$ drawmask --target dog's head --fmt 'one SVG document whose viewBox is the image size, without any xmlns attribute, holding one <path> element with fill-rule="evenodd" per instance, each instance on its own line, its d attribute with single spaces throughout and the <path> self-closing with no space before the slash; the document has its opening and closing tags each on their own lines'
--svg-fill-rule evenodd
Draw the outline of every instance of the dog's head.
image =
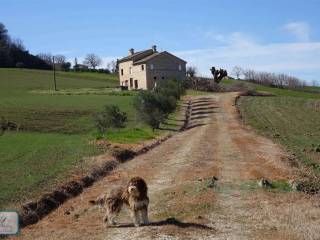
<svg viewBox="0 0 320 240">
<path fill-rule="evenodd" d="M 145 181 L 142 178 L 138 177 L 133 177 L 128 183 L 127 190 L 130 195 L 136 198 L 140 198 L 142 199 L 147 197 L 147 185 Z"/>
</svg>

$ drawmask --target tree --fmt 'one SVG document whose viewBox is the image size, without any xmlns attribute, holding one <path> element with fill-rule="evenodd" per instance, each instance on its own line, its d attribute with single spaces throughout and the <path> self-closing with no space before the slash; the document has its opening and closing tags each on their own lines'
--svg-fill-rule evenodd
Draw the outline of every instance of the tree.
<svg viewBox="0 0 320 240">
<path fill-rule="evenodd" d="M 190 77 L 194 77 L 197 73 L 197 68 L 194 66 L 189 66 L 186 71 L 187 76 Z"/>
<path fill-rule="evenodd" d="M 53 57 L 51 53 L 40 53 L 36 56 L 41 59 L 48 64 L 51 65 L 53 64 L 52 60 L 52 56 Z"/>
<path fill-rule="evenodd" d="M 71 67 L 71 63 L 69 62 L 63 62 L 65 63 L 61 64 L 61 70 L 64 71 L 69 71 Z"/>
<path fill-rule="evenodd" d="M 83 63 L 88 66 L 94 69 L 98 66 L 102 64 L 102 59 L 98 56 L 92 53 L 91 54 L 87 54 L 85 59 Z"/>
<path fill-rule="evenodd" d="M 139 119 L 148 125 L 153 129 L 159 128 L 160 124 L 163 123 L 168 115 L 176 109 L 177 101 L 180 97 L 185 91 L 184 87 L 181 81 L 175 80 L 168 80 L 159 82 L 159 83 L 153 91 L 142 91 L 135 97 L 134 102 L 134 106 L 138 114 L 137 115 Z"/>
<path fill-rule="evenodd" d="M 107 68 L 110 72 L 115 73 L 117 72 L 117 62 L 113 60 L 107 64 Z"/>
<path fill-rule="evenodd" d="M 243 74 L 243 69 L 239 66 L 235 66 L 232 71 L 233 75 L 236 76 L 236 77 L 239 81 L 241 75 Z"/>
<path fill-rule="evenodd" d="M 11 42 L 11 46 L 12 45 L 21 50 L 21 51 L 25 51 L 26 49 L 24 45 L 22 40 L 18 38 L 15 39 L 14 38 Z"/>
<path fill-rule="evenodd" d="M 213 76 L 214 82 L 218 84 L 220 83 L 223 78 L 228 76 L 228 75 L 227 71 L 223 69 L 219 69 L 219 70 L 214 67 L 213 66 L 210 70 Z"/>
<path fill-rule="evenodd" d="M 58 54 L 59 55 L 55 55 L 55 62 L 57 65 L 61 65 L 65 63 L 66 61 L 66 57 L 64 55 Z"/>
<path fill-rule="evenodd" d="M 3 23 L 0 22 L 0 47 L 3 46 L 8 45 L 10 42 L 10 38 L 8 34 L 8 31 Z"/>
<path fill-rule="evenodd" d="M 21 40 L 17 39 L 12 40 L 9 35 L 7 30 L 4 25 L 5 24 L 0 23 L 0 67 L 13 67 L 22 66 L 22 63 L 25 68 L 46 69 L 50 69 L 51 67 L 38 57 L 31 54 L 26 50 Z"/>
<path fill-rule="evenodd" d="M 165 114 L 161 109 L 159 101 L 157 98 L 155 93 L 148 91 L 142 91 L 135 97 L 134 102 L 134 106 L 137 112 L 138 119 L 150 126 L 153 130 L 159 128 L 160 124 L 160 123 L 164 122 L 165 118 Z"/>
<path fill-rule="evenodd" d="M 126 124 L 127 120 L 127 116 L 125 112 L 122 112 L 119 108 L 119 107 L 112 105 L 107 105 L 104 107 L 104 111 L 97 113 L 94 117 L 94 121 L 96 126 L 98 130 L 101 134 L 105 133 L 108 129 L 113 128 L 124 128 Z"/>
<path fill-rule="evenodd" d="M 312 86 L 317 87 L 315 86 L 319 86 L 319 84 L 317 80 L 312 80 Z"/>
</svg>

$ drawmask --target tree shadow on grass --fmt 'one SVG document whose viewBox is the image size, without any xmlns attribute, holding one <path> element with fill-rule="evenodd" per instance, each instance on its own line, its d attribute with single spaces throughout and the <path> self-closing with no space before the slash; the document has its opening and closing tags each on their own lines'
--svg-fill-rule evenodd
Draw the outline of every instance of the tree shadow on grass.
<svg viewBox="0 0 320 240">
<path fill-rule="evenodd" d="M 199 229 L 206 230 L 216 231 L 216 229 L 212 227 L 202 224 L 196 223 L 184 222 L 180 221 L 175 218 L 167 218 L 166 220 L 151 222 L 147 225 L 145 226 L 159 226 L 172 225 L 176 226 L 180 228 L 195 228 Z M 135 227 L 134 224 L 130 223 L 132 224 L 119 224 L 115 226 L 111 226 L 111 227 L 116 228 L 124 228 Z"/>
</svg>

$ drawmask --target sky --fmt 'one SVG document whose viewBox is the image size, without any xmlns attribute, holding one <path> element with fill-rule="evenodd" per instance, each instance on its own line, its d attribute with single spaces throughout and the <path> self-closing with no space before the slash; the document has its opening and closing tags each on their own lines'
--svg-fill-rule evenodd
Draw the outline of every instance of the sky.
<svg viewBox="0 0 320 240">
<path fill-rule="evenodd" d="M 57 0 L 53 1 L 35 0 L 0 0 L 0 20 L 7 28 L 11 36 L 21 39 L 28 50 L 34 54 L 43 53 L 62 54 L 72 61 L 76 56 L 80 62 L 88 53 L 95 53 L 104 59 L 104 67 L 110 61 L 127 55 L 129 48 L 133 48 L 137 51 L 147 49 L 156 44 L 159 50 L 168 51 L 186 60 L 189 65 L 196 66 L 200 75 L 209 76 L 211 66 L 227 69 L 231 73 L 234 66 L 239 66 L 245 69 L 289 74 L 310 82 L 314 80 L 320 81 L 320 0 L 177 0 L 117 0 L 110 1 L 86 0 Z"/>
</svg>

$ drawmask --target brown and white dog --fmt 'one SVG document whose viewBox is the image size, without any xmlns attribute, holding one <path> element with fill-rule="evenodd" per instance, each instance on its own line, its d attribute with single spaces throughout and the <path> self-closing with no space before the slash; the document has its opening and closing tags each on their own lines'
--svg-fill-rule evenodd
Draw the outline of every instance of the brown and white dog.
<svg viewBox="0 0 320 240">
<path fill-rule="evenodd" d="M 139 226 L 142 224 L 149 224 L 148 215 L 148 209 L 149 199 L 147 193 L 148 190 L 146 182 L 141 177 L 135 177 L 130 180 L 125 188 L 121 187 L 113 189 L 109 194 L 104 194 L 99 197 L 94 201 L 89 201 L 94 204 L 98 204 L 106 209 L 106 214 L 103 220 L 111 225 L 116 225 L 115 219 L 124 204 L 130 208 L 135 226 Z"/>
</svg>

